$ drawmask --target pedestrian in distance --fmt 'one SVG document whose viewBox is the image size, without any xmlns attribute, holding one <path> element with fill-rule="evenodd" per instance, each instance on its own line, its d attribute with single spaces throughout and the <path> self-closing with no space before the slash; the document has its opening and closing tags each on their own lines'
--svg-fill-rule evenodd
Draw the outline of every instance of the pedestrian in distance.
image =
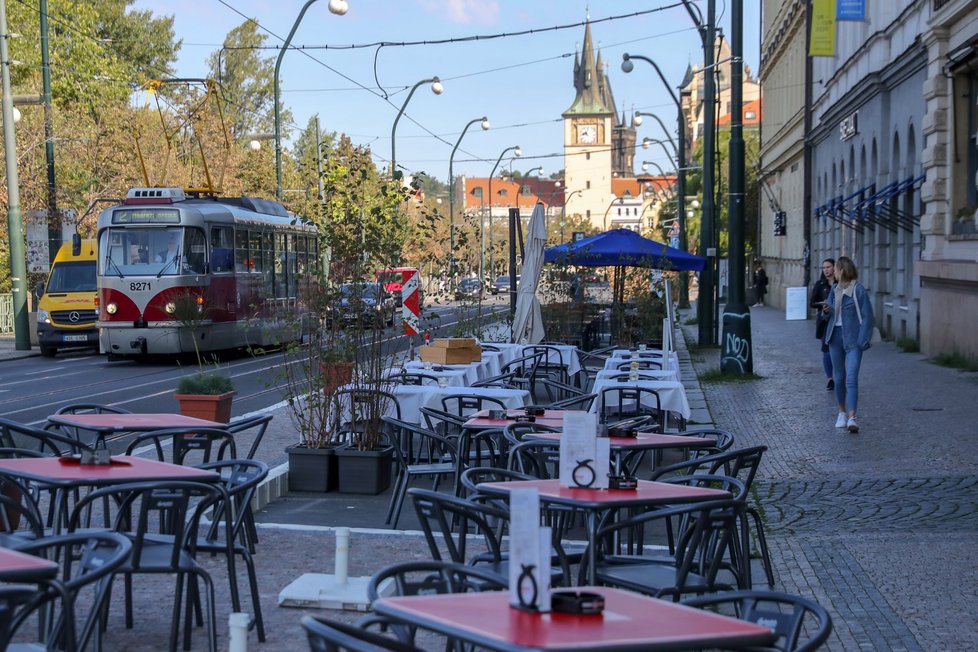
<svg viewBox="0 0 978 652">
<path fill-rule="evenodd" d="M 768 279 L 766 272 L 761 264 L 759 262 L 756 266 L 753 277 L 753 283 L 755 294 L 756 302 L 753 306 L 764 306 L 764 297 L 767 293 Z"/>
<path fill-rule="evenodd" d="M 835 284 L 826 304 L 821 309 L 829 318 L 824 339 L 828 346 L 831 357 L 835 386 L 835 394 L 839 410 L 836 421 L 836 428 L 846 428 L 851 434 L 859 431 L 857 420 L 858 376 L 863 352 L 870 348 L 874 329 L 874 314 L 868 293 L 862 284 L 857 282 L 858 272 L 854 262 L 846 256 L 840 256 L 835 263 Z"/>
<path fill-rule="evenodd" d="M 814 285 L 811 293 L 810 306 L 816 310 L 816 321 L 815 336 L 820 342 L 822 354 L 822 363 L 827 381 L 826 390 L 833 390 L 835 386 L 833 375 L 832 361 L 828 346 L 824 340 L 829 318 L 823 310 L 823 306 L 827 303 L 835 282 L 835 259 L 827 258 L 821 263 L 821 273 Z"/>
</svg>

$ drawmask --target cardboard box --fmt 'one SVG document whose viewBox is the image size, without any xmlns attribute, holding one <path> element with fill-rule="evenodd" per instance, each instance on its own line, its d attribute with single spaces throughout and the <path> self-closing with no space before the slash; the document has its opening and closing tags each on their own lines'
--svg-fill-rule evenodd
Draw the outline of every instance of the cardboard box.
<svg viewBox="0 0 978 652">
<path fill-rule="evenodd" d="M 477 344 L 475 340 L 470 338 L 436 338 L 431 343 L 432 346 L 443 348 L 470 348 L 477 347 Z"/>
<path fill-rule="evenodd" d="M 419 348 L 419 354 L 422 361 L 431 362 L 434 364 L 466 364 L 481 360 L 482 351 L 480 346 L 475 345 L 471 347 L 455 347 L 423 346 Z"/>
</svg>

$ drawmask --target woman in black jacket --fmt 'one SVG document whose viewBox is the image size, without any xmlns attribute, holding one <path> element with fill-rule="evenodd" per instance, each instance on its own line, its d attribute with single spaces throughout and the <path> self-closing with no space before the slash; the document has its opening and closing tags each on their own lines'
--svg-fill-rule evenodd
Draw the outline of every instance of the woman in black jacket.
<svg viewBox="0 0 978 652">
<path fill-rule="evenodd" d="M 833 368 L 828 346 L 822 341 L 827 327 L 829 318 L 822 310 L 823 305 L 827 302 L 835 282 L 834 272 L 835 268 L 835 261 L 831 257 L 822 261 L 820 278 L 814 284 L 811 295 L 810 306 L 816 310 L 816 327 L 815 336 L 821 343 L 823 369 L 827 378 L 826 390 L 834 390 Z"/>
</svg>

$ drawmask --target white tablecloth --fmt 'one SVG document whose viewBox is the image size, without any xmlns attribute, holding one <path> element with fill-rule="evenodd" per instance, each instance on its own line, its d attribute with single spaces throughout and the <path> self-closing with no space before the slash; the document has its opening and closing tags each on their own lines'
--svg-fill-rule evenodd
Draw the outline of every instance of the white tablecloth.
<svg viewBox="0 0 978 652">
<path fill-rule="evenodd" d="M 679 363 L 678 356 L 675 352 L 671 352 L 668 362 L 660 355 L 647 355 L 638 357 L 639 361 L 647 360 L 661 365 L 662 369 L 671 371 L 675 374 L 676 380 L 680 380 Z M 604 366 L 604 370 L 616 371 L 622 365 L 630 365 L 630 358 L 624 356 L 616 357 L 613 356 L 607 359 Z"/>
<path fill-rule="evenodd" d="M 449 386 L 453 386 L 462 387 L 466 386 L 466 379 L 467 371 L 455 369 L 444 369 L 440 371 L 410 368 L 405 367 L 405 372 L 411 374 L 415 373 L 438 378 L 446 378 Z M 391 367 L 384 371 L 384 377 L 389 377 L 400 374 L 402 370 L 400 367 Z M 437 380 L 423 379 L 423 385 L 437 386 Z"/>
<path fill-rule="evenodd" d="M 598 395 L 591 407 L 590 412 L 600 413 L 602 406 L 602 391 L 607 388 L 620 387 L 640 387 L 653 390 L 658 394 L 661 409 L 681 414 L 685 418 L 690 417 L 690 409 L 683 385 L 677 381 L 630 381 L 620 382 L 613 380 L 606 380 L 596 379 L 592 391 Z M 648 404 L 648 407 L 655 407 L 654 404 Z M 642 405 L 646 405 L 644 399 Z"/>
<path fill-rule="evenodd" d="M 400 405 L 403 420 L 422 424 L 423 418 L 420 412 L 420 407 L 430 407 L 438 409 L 443 409 L 441 399 L 446 396 L 457 395 L 475 395 L 491 397 L 501 400 L 507 408 L 518 408 L 527 404 L 530 396 L 529 391 L 519 389 L 456 387 L 442 388 L 435 386 L 397 385 L 393 391 Z"/>
<path fill-rule="evenodd" d="M 416 371 L 422 373 L 428 373 L 437 367 L 445 371 L 453 370 L 463 374 L 463 385 L 467 386 L 487 376 L 486 371 L 482 362 L 477 362 L 466 364 L 458 364 L 446 365 L 434 364 L 432 370 L 428 370 L 424 368 L 424 362 L 417 360 L 406 362 L 404 367 L 409 371 Z"/>
<path fill-rule="evenodd" d="M 547 362 L 553 364 L 560 364 L 566 367 L 569 376 L 573 376 L 582 370 L 577 347 L 571 345 L 559 344 L 557 345 L 544 345 L 550 348 Z M 520 343 L 508 343 L 486 342 L 492 346 L 499 348 L 504 357 L 504 364 L 529 354 L 533 346 Z"/>
<path fill-rule="evenodd" d="M 644 376 L 649 376 L 656 380 L 678 381 L 679 380 L 677 371 L 672 369 L 650 369 L 646 370 L 640 370 L 640 374 Z M 614 369 L 606 369 L 598 372 L 596 376 L 596 380 L 614 380 L 617 375 L 630 373 L 627 371 L 621 371 Z"/>
</svg>

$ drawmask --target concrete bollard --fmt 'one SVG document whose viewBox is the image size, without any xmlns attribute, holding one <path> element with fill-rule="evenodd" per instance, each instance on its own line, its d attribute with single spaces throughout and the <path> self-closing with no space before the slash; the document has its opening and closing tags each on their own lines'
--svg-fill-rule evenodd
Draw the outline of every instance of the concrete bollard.
<svg viewBox="0 0 978 652">
<path fill-rule="evenodd" d="M 348 573 L 349 549 L 350 528 L 346 527 L 338 527 L 336 530 L 336 538 L 335 561 L 334 573 L 335 583 L 339 586 L 343 586 L 347 585 Z"/>
<path fill-rule="evenodd" d="M 228 623 L 229 631 L 229 639 L 228 652 L 247 652 L 249 624 L 251 619 L 248 613 L 229 613 Z"/>
</svg>

